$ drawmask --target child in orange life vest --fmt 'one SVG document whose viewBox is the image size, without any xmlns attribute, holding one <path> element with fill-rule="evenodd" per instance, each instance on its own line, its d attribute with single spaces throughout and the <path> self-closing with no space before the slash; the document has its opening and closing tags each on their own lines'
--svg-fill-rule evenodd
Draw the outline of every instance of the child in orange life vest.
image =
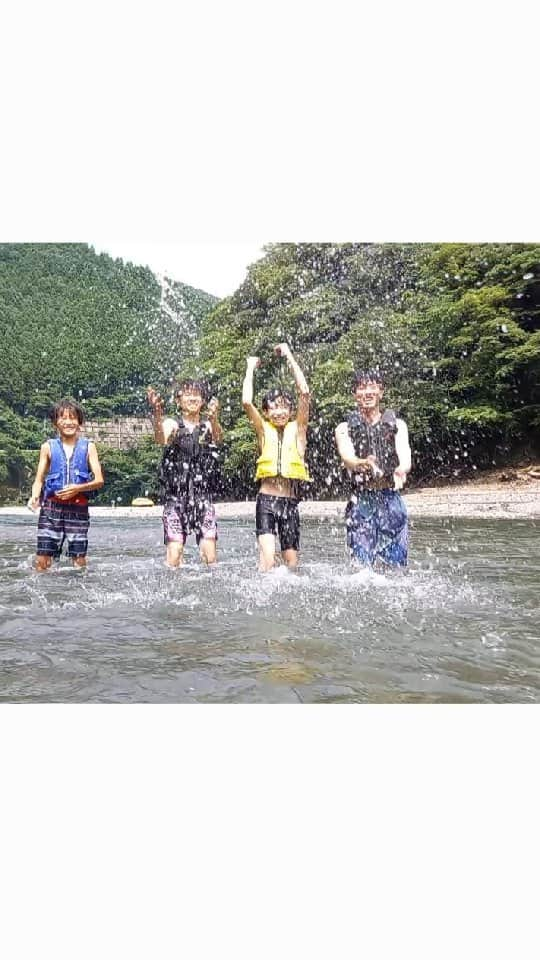
<svg viewBox="0 0 540 960">
<path fill-rule="evenodd" d="M 259 571 L 269 571 L 275 564 L 275 533 L 279 534 L 282 559 L 289 568 L 297 567 L 300 538 L 300 525 L 298 507 L 298 481 L 309 481 L 308 471 L 304 462 L 310 398 L 308 384 L 288 345 L 282 342 L 274 348 L 276 353 L 285 358 L 294 376 L 298 395 L 296 419 L 291 419 L 294 399 L 286 392 L 277 387 L 265 394 L 262 403 L 263 417 L 253 403 L 253 375 L 260 362 L 258 357 L 248 356 L 242 395 L 243 407 L 255 430 L 259 443 L 260 455 L 257 461 L 256 479 L 260 484 L 256 504 L 256 531 L 259 549 Z"/>
<path fill-rule="evenodd" d="M 38 572 L 43 572 L 51 566 L 53 559 L 59 559 L 64 541 L 67 541 L 68 556 L 72 559 L 74 567 L 82 568 L 86 566 L 89 521 L 88 494 L 102 487 L 104 483 L 102 471 L 95 444 L 81 436 L 81 428 L 84 422 L 84 411 L 75 401 L 67 399 L 59 402 L 52 409 L 51 420 L 57 432 L 57 437 L 47 440 L 41 447 L 39 461 L 28 505 L 34 511 L 41 505 L 38 525 L 37 548 L 35 567 Z"/>
</svg>

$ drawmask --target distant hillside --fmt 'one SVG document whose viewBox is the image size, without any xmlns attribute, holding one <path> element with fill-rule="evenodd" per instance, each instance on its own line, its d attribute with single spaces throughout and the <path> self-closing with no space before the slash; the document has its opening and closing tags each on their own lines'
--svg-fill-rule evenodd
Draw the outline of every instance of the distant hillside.
<svg viewBox="0 0 540 960">
<path fill-rule="evenodd" d="M 0 354 L 0 397 L 16 411 L 43 415 L 52 401 L 64 394 L 74 395 L 87 402 L 94 399 L 109 400 L 93 411 L 99 415 L 131 409 L 142 396 L 142 386 L 150 379 L 167 379 L 173 375 L 181 360 L 192 355 L 202 319 L 217 302 L 215 297 L 180 283 L 164 279 L 161 284 L 149 269 L 96 253 L 87 244 L 0 244 L 0 313 L 3 328 L 10 331 Z"/>
<path fill-rule="evenodd" d="M 149 269 L 109 257 L 85 244 L 0 244 L 0 322 L 3 335 L 0 356 L 0 483 L 24 484 L 44 434 L 51 430 L 43 421 L 52 403 L 67 394 L 81 401 L 89 417 L 106 418 L 117 414 L 146 413 L 145 386 L 151 382 L 165 387 L 181 365 L 196 357 L 201 322 L 218 301 L 209 294 L 168 278 L 157 278 Z"/>
</svg>

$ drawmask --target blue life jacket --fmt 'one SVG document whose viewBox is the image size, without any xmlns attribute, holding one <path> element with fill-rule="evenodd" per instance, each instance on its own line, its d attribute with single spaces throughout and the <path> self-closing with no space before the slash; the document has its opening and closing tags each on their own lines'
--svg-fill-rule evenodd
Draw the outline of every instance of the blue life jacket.
<svg viewBox="0 0 540 960">
<path fill-rule="evenodd" d="M 88 447 L 89 441 L 86 437 L 78 439 L 69 460 L 67 459 L 61 440 L 56 437 L 48 440 L 51 453 L 51 460 L 48 474 L 45 479 L 43 490 L 43 499 L 47 499 L 55 494 L 65 486 L 69 484 L 80 484 L 92 481 L 94 476 L 90 469 L 88 458 Z M 91 497 L 95 491 L 86 492 L 82 494 L 87 497 Z"/>
</svg>

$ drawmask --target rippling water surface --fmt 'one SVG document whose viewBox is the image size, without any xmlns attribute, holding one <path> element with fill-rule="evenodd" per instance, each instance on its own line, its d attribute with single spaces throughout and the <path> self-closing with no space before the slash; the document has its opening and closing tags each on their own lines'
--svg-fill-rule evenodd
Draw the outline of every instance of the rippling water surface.
<svg viewBox="0 0 540 960">
<path fill-rule="evenodd" d="M 88 572 L 75 572 L 64 558 L 50 575 L 35 575 L 31 562 L 35 545 L 36 519 L 4 516 L 0 521 L 0 701 L 87 702 L 537 702 L 540 698 L 539 590 L 540 572 L 539 525 L 529 521 L 416 521 L 412 529 L 411 567 L 404 576 L 350 570 L 345 551 L 343 525 L 330 521 L 303 521 L 303 564 L 296 576 L 281 568 L 262 576 L 255 571 L 255 539 L 251 523 L 230 521 L 220 523 L 220 565 L 215 569 L 202 568 L 190 538 L 185 568 L 176 571 L 165 568 L 159 520 L 92 520 Z"/>
</svg>

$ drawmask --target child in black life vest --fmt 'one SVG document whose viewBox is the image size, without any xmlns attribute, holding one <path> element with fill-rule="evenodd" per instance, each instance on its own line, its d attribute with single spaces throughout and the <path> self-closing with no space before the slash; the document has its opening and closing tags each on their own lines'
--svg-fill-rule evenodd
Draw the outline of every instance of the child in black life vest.
<svg viewBox="0 0 540 960">
<path fill-rule="evenodd" d="M 407 509 L 400 492 L 412 467 L 407 424 L 390 410 L 381 411 L 380 406 L 384 392 L 384 379 L 379 369 L 357 371 L 352 384 L 356 406 L 345 421 L 339 424 L 335 432 L 336 444 L 343 463 L 349 473 L 351 485 L 350 497 L 345 514 L 348 546 L 353 560 L 370 566 L 403 567 L 407 565 L 408 547 L 408 522 Z"/>
<path fill-rule="evenodd" d="M 185 541 L 190 533 L 195 533 L 202 561 L 209 565 L 217 562 L 217 527 L 215 509 L 212 499 L 214 474 L 217 470 L 217 454 L 215 446 L 222 442 L 223 432 L 218 420 L 219 402 L 214 396 L 207 404 L 207 420 L 201 421 L 201 412 L 207 400 L 207 384 L 197 380 L 186 380 L 175 387 L 175 398 L 180 414 L 179 419 L 163 417 L 163 402 L 159 394 L 150 386 L 147 391 L 148 401 L 153 410 L 155 441 L 164 448 L 160 471 L 161 496 L 164 504 L 163 521 L 167 566 L 176 567 L 182 565 Z"/>
<path fill-rule="evenodd" d="M 51 420 L 57 432 L 57 436 L 46 441 L 41 447 L 38 465 L 28 505 L 34 511 L 41 505 L 38 523 L 37 550 L 35 567 L 38 572 L 43 572 L 51 566 L 53 559 L 59 559 L 64 541 L 67 541 L 67 552 L 75 567 L 82 568 L 86 566 L 89 522 L 88 495 L 104 485 L 103 475 L 95 444 L 81 436 L 81 428 L 84 422 L 84 411 L 74 400 L 66 399 L 56 404 L 51 411 Z"/>
<path fill-rule="evenodd" d="M 260 362 L 258 357 L 248 357 L 242 395 L 243 407 L 255 430 L 259 443 L 260 455 L 257 461 L 256 480 L 260 482 L 256 503 L 256 531 L 259 549 L 259 571 L 269 571 L 275 564 L 275 533 L 279 534 L 282 559 L 289 568 L 297 567 L 300 540 L 299 497 L 298 492 L 299 482 L 310 480 L 304 459 L 305 455 L 310 397 L 308 384 L 288 345 L 282 342 L 275 349 L 276 353 L 285 358 L 294 376 L 298 395 L 296 419 L 291 419 L 294 400 L 288 392 L 276 387 L 265 394 L 262 403 L 263 417 L 253 403 L 253 375 Z"/>
</svg>

